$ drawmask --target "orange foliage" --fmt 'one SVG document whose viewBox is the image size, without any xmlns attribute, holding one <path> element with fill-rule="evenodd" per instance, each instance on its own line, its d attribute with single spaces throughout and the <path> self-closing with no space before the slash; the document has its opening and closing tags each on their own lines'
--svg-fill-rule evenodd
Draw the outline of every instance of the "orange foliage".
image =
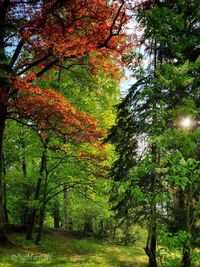
<svg viewBox="0 0 200 267">
<path fill-rule="evenodd" d="M 44 90 L 36 85 L 35 80 L 42 75 L 44 79 L 48 79 L 48 70 L 52 70 L 64 64 L 68 67 L 75 64 L 81 64 L 86 62 L 92 66 L 93 71 L 104 70 L 105 73 L 111 73 L 119 80 L 119 75 L 118 66 L 123 63 L 120 58 L 120 54 L 129 53 L 130 45 L 126 34 L 125 27 L 128 20 L 126 1 L 114 0 L 108 5 L 106 0 L 68 0 L 60 1 L 56 0 L 44 1 L 22 1 L 12 1 L 8 3 L 7 24 L 11 23 L 18 31 L 16 32 L 14 44 L 11 36 L 5 40 L 5 46 L 12 47 L 13 51 L 13 68 L 10 78 L 12 81 L 9 93 L 5 88 L 4 94 L 0 92 L 1 103 L 8 105 L 11 108 L 16 108 L 21 115 L 29 117 L 40 125 L 40 128 L 44 128 L 48 125 L 69 139 L 78 142 L 86 141 L 92 143 L 102 136 L 102 132 L 97 129 L 96 122 L 92 117 L 78 111 L 74 108 L 65 100 L 63 96 L 52 90 Z"/>
<path fill-rule="evenodd" d="M 24 78 L 19 78 L 13 82 L 13 88 L 18 88 L 19 91 L 15 100 L 11 106 L 16 108 L 22 116 L 30 117 L 34 121 L 38 123 L 41 129 L 43 129 L 48 126 L 52 127 L 51 128 L 74 142 L 87 142 L 92 143 L 96 141 L 103 136 L 103 131 L 98 130 L 96 122 L 94 118 L 84 113 L 78 111 L 68 103 L 64 97 L 60 94 L 52 90 L 44 90 L 28 81 Z M 29 79 L 30 79 L 30 75 L 27 75 Z"/>
<path fill-rule="evenodd" d="M 19 31 L 19 37 L 21 37 L 25 47 L 26 45 L 26 50 L 30 51 L 30 57 L 21 55 L 18 65 L 19 70 L 23 66 L 27 66 L 27 64 L 31 64 L 37 60 L 42 58 L 46 55 L 45 60 L 35 65 L 35 67 L 44 68 L 55 59 L 57 59 L 62 62 L 75 62 L 80 63 L 83 57 L 89 57 L 89 61 L 96 69 L 101 68 L 111 72 L 116 73 L 116 64 L 112 62 L 109 67 L 102 64 L 105 59 L 111 59 L 117 61 L 122 64 L 120 57 L 121 54 L 129 53 L 129 49 L 133 46 L 133 43 L 129 43 L 125 29 L 125 26 L 128 20 L 128 16 L 126 12 L 126 4 L 122 5 L 122 1 L 111 1 L 109 6 L 106 0 L 77 0 L 63 1 L 63 4 L 60 4 L 55 0 L 49 1 L 40 1 L 32 8 L 27 9 L 26 5 L 12 7 L 11 10 L 12 19 L 19 17 L 19 9 L 22 15 L 23 26 Z M 97 56 L 99 60 L 96 60 Z"/>
</svg>

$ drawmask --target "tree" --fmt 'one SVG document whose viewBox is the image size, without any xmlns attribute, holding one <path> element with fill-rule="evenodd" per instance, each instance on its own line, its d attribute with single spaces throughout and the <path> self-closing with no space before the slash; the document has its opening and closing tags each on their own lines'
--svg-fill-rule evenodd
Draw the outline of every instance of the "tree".
<svg viewBox="0 0 200 267">
<path fill-rule="evenodd" d="M 199 106 L 199 102 L 197 94 L 199 83 L 199 79 L 196 71 L 199 69 L 199 65 L 198 60 L 200 51 L 197 45 L 199 38 L 199 14 L 197 10 L 199 9 L 199 2 L 197 1 L 192 2 L 182 1 L 175 3 L 172 1 L 155 1 L 154 5 L 148 7 L 144 13 L 139 15 L 140 20 L 145 27 L 144 39 L 148 40 L 150 45 L 156 38 L 157 46 L 157 59 L 160 61 L 158 75 L 159 83 L 163 91 L 163 101 L 165 102 L 166 118 L 168 121 L 168 127 L 173 125 L 173 121 L 176 121 L 175 116 L 179 118 L 183 116 L 193 116 L 197 120 L 199 119 L 195 111 Z M 192 192 L 190 187 L 187 187 L 186 192 L 180 188 L 180 197 L 182 202 L 184 221 L 179 220 L 179 225 L 182 225 L 182 230 L 186 230 L 190 236 L 189 218 L 187 214 L 191 213 L 191 204 Z M 191 266 L 190 249 L 187 241 L 185 241 L 187 248 L 183 250 L 182 266 Z M 195 158 L 194 154 L 196 150 L 194 146 L 190 156 Z M 155 24 L 155 20 L 159 25 L 159 31 Z M 174 109 L 174 113 L 169 111 Z M 184 146 L 180 149 L 184 151 Z M 187 151 L 181 152 L 185 154 Z M 187 169 L 191 169 L 188 165 Z M 192 185 L 194 181 L 189 183 Z"/>
<path fill-rule="evenodd" d="M 16 195 L 20 195 L 21 199 L 15 198 L 15 206 L 19 213 L 16 219 L 17 222 L 20 214 L 24 220 L 24 225 L 28 230 L 27 239 L 32 239 L 35 224 L 39 219 L 39 224 L 37 234 L 37 242 L 40 241 L 46 210 L 48 209 L 49 201 L 63 192 L 65 187 L 67 190 L 78 187 L 83 194 L 86 186 L 91 184 L 91 176 L 93 181 L 92 184 L 95 184 L 95 180 L 106 176 L 107 165 L 105 163 L 108 153 L 104 152 L 106 147 L 100 143 L 95 145 L 95 141 L 98 137 L 98 133 L 91 143 L 88 138 L 88 134 L 84 132 L 84 128 L 78 111 L 64 121 L 66 122 L 53 127 L 57 134 L 53 134 L 51 126 L 60 111 L 62 114 L 59 119 L 61 120 L 64 110 L 63 105 L 66 106 L 63 100 L 60 104 L 54 100 L 51 105 L 51 108 L 54 104 L 54 111 L 59 110 L 56 115 L 52 114 L 50 109 L 43 105 L 44 113 L 44 120 L 47 116 L 49 123 L 42 129 L 36 122 L 36 118 L 34 123 L 27 119 L 20 120 L 16 118 L 10 118 L 21 123 L 23 127 L 18 129 L 16 125 L 12 123 L 11 129 L 15 129 L 15 133 L 19 132 L 19 136 L 12 136 L 15 140 L 19 153 L 22 154 L 23 176 L 24 174 L 24 166 L 26 175 L 23 179 L 23 184 L 20 180 L 21 176 L 21 167 L 19 171 L 17 183 L 19 184 L 20 194 L 16 190 Z M 76 105 L 79 110 L 83 110 L 94 115 L 98 120 L 98 124 L 106 130 L 107 127 L 114 123 L 114 117 L 112 105 L 117 101 L 119 90 L 116 83 L 107 77 L 102 74 L 93 76 L 83 69 L 78 67 L 73 70 L 67 71 L 63 70 L 59 78 L 59 91 L 64 93 L 73 105 Z M 67 140 L 64 135 L 65 129 L 69 129 L 70 121 L 74 118 L 81 127 L 77 134 L 74 130 L 72 134 L 68 133 Z M 57 78 L 54 73 L 51 73 L 52 78 L 44 84 L 42 80 L 38 82 L 40 86 L 58 88 L 58 83 Z M 42 114 L 41 104 L 33 107 L 39 112 L 33 111 L 36 114 Z M 22 104 L 24 107 L 29 108 L 29 102 L 27 102 L 27 97 Z M 30 169 L 33 159 L 36 172 L 33 173 Z M 28 151 L 34 142 L 33 147 L 40 147 L 37 153 L 35 149 Z M 71 85 L 81 76 L 80 84 L 78 83 Z M 6 148 L 5 154 L 10 159 L 10 155 Z M 11 164 L 14 169 L 14 173 L 17 173 L 16 166 Z M 34 102 L 33 96 L 32 94 L 29 100 Z M 103 133 L 103 131 L 99 131 L 99 138 Z M 24 207 L 24 214 L 19 206 Z M 94 90 L 98 90 L 99 94 L 95 94 Z M 82 130 L 82 138 L 78 140 L 80 136 Z M 48 144 L 44 145 L 47 138 Z M 27 195 L 26 191 L 32 192 Z M 66 128 L 63 127 L 67 121 Z M 88 124 L 87 130 L 91 127 Z M 13 133 L 10 132 L 10 139 Z M 44 158 L 44 149 L 45 151 L 45 161 Z M 34 130 L 32 135 L 30 131 Z M 11 147 L 10 150 L 16 150 Z M 13 216 L 11 212 L 11 221 Z M 93 134 L 97 133 L 96 129 Z M 37 144 L 33 140 L 37 140 Z M 21 160 L 20 155 L 18 161 Z M 9 182 L 8 187 L 11 187 Z M 61 112 L 61 105 L 63 110 Z M 5 144 L 9 143 L 8 140 Z M 36 139 L 37 135 L 39 139 Z"/>
<path fill-rule="evenodd" d="M 142 202 L 148 208 L 152 206 L 149 217 L 153 220 L 159 212 L 159 200 L 163 196 L 170 200 L 170 196 L 166 194 L 167 184 L 171 190 L 174 190 L 174 185 L 170 183 L 167 171 L 168 166 L 162 163 L 174 152 L 176 154 L 175 146 L 171 142 L 171 147 L 166 149 L 164 143 L 163 139 L 166 133 L 172 128 L 179 128 L 179 119 L 184 116 L 190 116 L 198 120 L 197 110 L 199 106 L 198 92 L 199 82 L 198 72 L 199 68 L 199 49 L 197 45 L 199 38 L 199 2 L 178 1 L 176 4 L 174 1 L 146 1 L 139 6 L 137 19 L 144 30 L 141 42 L 145 45 L 146 50 L 149 54 L 149 68 L 145 69 L 141 68 L 137 74 L 138 81 L 131 87 L 127 96 L 120 107 L 118 122 L 115 132 L 120 137 L 120 133 L 126 133 L 126 146 L 120 138 L 113 139 L 117 146 L 117 150 L 121 146 L 120 156 L 125 164 L 120 168 L 120 161 L 116 162 L 117 166 L 115 169 L 114 177 L 118 177 L 120 181 L 118 188 L 118 192 L 123 189 L 122 196 L 115 197 L 119 204 L 115 207 L 120 211 L 124 212 L 141 203 L 141 190 L 146 194 L 142 196 L 145 201 L 145 196 L 155 202 Z M 185 230 L 190 238 L 184 239 L 183 246 L 182 266 L 191 266 L 192 262 L 190 255 L 191 243 L 191 218 L 196 208 L 194 204 L 194 197 L 193 193 L 196 187 L 194 179 L 193 167 L 189 166 L 188 160 L 193 162 L 192 165 L 199 165 L 196 161 L 196 153 L 198 145 L 196 141 L 190 143 L 189 134 L 187 147 L 192 146 L 192 151 L 188 152 L 185 145 L 179 141 L 183 146 L 178 148 L 183 156 L 183 161 L 188 170 L 186 182 L 187 186 L 183 185 L 184 177 L 180 182 L 178 190 L 182 190 L 183 203 L 184 209 L 183 216 L 185 220 L 179 222 L 180 227 Z M 137 146 L 132 146 L 134 139 L 139 142 L 144 135 L 146 150 L 139 158 Z M 125 150 L 124 146 L 135 150 L 132 155 L 136 154 L 136 158 L 135 162 L 130 162 Z M 178 169 L 178 162 L 174 169 L 179 170 L 177 174 L 173 173 L 174 180 L 178 177 L 182 177 L 184 167 Z M 156 190 L 152 190 L 150 181 L 153 173 L 155 173 L 153 181 L 156 181 Z M 139 186 L 139 191 L 134 199 L 135 190 L 129 187 Z M 155 260 L 152 260 L 149 256 L 149 266 L 156 266 Z M 167 141 L 172 142 L 174 130 Z M 151 61 L 152 57 L 155 59 L 153 65 Z M 154 205 L 155 213 L 151 212 Z M 155 245 L 152 253 L 155 255 Z M 162 219 L 166 219 L 163 212 Z M 155 73 L 151 72 L 154 67 Z M 125 207 L 119 205 L 121 202 Z M 120 116 L 124 113 L 125 117 Z"/>
<path fill-rule="evenodd" d="M 84 64 L 88 62 L 96 68 L 93 69 L 99 69 L 99 66 L 115 71 L 113 61 L 108 65 L 104 65 L 105 61 L 102 59 L 109 58 L 117 60 L 120 53 L 125 50 L 128 46 L 123 26 L 128 21 L 128 16 L 126 13 L 126 1 L 120 2 L 114 1 L 108 5 L 105 0 L 98 3 L 92 0 L 87 1 L 83 0 L 71 1 L 51 1 L 47 3 L 46 1 L 17 1 L 3 0 L 0 5 L 0 23 L 1 27 L 0 36 L 1 73 L 0 82 L 0 111 L 1 115 L 0 120 L 0 240 L 5 242 L 6 238 L 3 221 L 3 143 L 5 124 L 8 116 L 15 114 L 18 109 L 21 116 L 28 116 L 42 125 L 47 118 L 44 113 L 48 110 L 48 115 L 51 115 L 53 126 L 57 127 L 59 123 L 50 107 L 56 105 L 53 105 L 54 100 L 61 104 L 62 101 L 59 95 L 52 91 L 45 91 L 35 85 L 36 79 L 42 76 L 47 79 L 44 75 L 49 69 L 60 67 L 69 68 L 75 64 Z M 61 110 L 57 117 L 58 119 L 64 109 L 61 105 Z M 26 100 L 33 106 L 28 108 Z M 41 106 L 41 117 L 37 114 L 40 109 Z M 82 120 L 88 120 L 85 116 Z M 50 96 L 53 100 L 49 100 Z"/>
</svg>

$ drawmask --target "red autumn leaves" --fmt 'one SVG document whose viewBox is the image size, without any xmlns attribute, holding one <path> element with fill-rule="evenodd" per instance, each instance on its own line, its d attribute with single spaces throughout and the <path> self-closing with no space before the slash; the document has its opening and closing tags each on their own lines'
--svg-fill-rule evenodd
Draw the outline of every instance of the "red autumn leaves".
<svg viewBox="0 0 200 267">
<path fill-rule="evenodd" d="M 37 84 L 37 78 L 48 72 L 49 70 L 53 71 L 59 67 L 68 68 L 74 65 L 86 64 L 94 71 L 102 70 L 106 73 L 113 74 L 117 80 L 119 76 L 117 64 L 122 63 L 119 56 L 123 53 L 127 53 L 129 46 L 123 26 L 127 23 L 128 17 L 126 13 L 125 1 L 112 1 L 108 6 L 107 1 L 103 0 L 96 1 L 92 0 L 71 0 L 59 1 L 53 0 L 51 1 L 35 1 L 30 4 L 25 4 L 19 1 L 11 5 L 7 19 L 18 29 L 15 36 L 15 41 L 19 45 L 14 44 L 13 49 L 16 47 L 13 58 L 15 59 L 14 65 L 14 70 L 10 76 L 12 82 L 10 92 L 1 94 L 9 108 L 18 110 L 20 116 L 28 117 L 39 124 L 40 128 L 50 127 L 67 138 L 71 139 L 77 142 L 87 142 L 92 143 L 104 134 L 97 129 L 96 122 L 92 117 L 78 111 L 67 102 L 65 98 L 54 90 L 40 88 Z M 8 46 L 12 46 L 11 42 L 12 38 L 8 38 L 4 44 Z"/>
</svg>

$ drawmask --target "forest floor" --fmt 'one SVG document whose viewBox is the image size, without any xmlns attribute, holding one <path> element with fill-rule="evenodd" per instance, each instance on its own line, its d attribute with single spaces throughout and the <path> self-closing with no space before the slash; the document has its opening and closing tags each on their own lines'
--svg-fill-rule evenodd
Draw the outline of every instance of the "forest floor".
<svg viewBox="0 0 200 267">
<path fill-rule="evenodd" d="M 94 267 L 98 266 L 101 267 L 145 267 L 148 261 L 143 248 L 144 244 L 142 239 L 136 242 L 134 246 L 120 246 L 104 243 L 89 239 L 76 239 L 68 236 L 61 232 L 52 231 L 52 233 L 45 234 L 40 244 L 36 245 L 32 242 L 25 240 L 24 235 L 20 234 L 12 234 L 10 237 L 16 246 L 4 247 L 0 247 L 0 267 L 32 267 L 36 266 L 51 267 Z"/>
</svg>

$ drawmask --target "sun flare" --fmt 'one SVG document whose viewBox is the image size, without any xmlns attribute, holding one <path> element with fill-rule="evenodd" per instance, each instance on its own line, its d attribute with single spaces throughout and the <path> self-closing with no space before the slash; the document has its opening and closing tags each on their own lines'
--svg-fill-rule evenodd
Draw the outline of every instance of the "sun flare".
<svg viewBox="0 0 200 267">
<path fill-rule="evenodd" d="M 191 128 L 193 124 L 193 122 L 191 118 L 189 117 L 184 117 L 186 118 L 182 118 L 180 123 L 181 127 L 186 128 Z"/>
</svg>

